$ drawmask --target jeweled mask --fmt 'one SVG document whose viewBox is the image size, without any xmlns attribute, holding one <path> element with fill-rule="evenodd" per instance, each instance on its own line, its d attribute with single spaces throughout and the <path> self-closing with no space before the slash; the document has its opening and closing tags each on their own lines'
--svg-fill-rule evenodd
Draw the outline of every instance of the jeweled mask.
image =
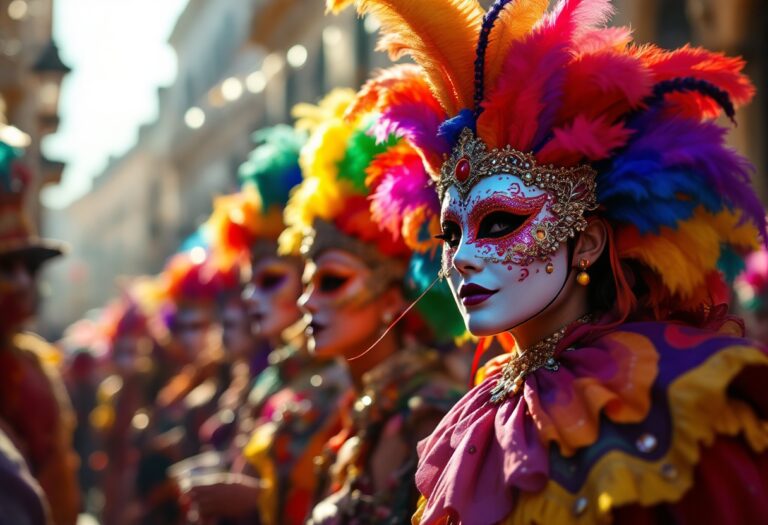
<svg viewBox="0 0 768 525">
<path fill-rule="evenodd" d="M 439 197 L 442 202 L 449 188 L 455 186 L 462 199 L 466 199 L 474 186 L 483 178 L 502 174 L 517 176 L 526 187 L 533 187 L 541 190 L 548 196 L 539 195 L 538 210 L 545 206 L 549 213 L 539 221 L 534 217 L 529 229 L 531 239 L 515 243 L 507 252 L 490 257 L 495 261 L 526 265 L 535 259 L 544 260 L 553 253 L 566 241 L 585 229 L 587 225 L 586 213 L 596 209 L 596 172 L 588 165 L 566 168 L 538 165 L 533 154 L 520 152 L 509 147 L 489 151 L 484 142 L 474 136 L 471 130 L 465 128 L 451 154 L 442 167 L 437 187 Z M 531 200 L 531 206 L 538 204 Z"/>
</svg>

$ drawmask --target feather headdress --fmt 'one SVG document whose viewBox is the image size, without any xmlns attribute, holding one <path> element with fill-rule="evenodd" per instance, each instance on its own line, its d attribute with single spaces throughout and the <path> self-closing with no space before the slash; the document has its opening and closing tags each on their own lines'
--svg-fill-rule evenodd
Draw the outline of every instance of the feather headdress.
<svg viewBox="0 0 768 525">
<path fill-rule="evenodd" d="M 284 227 L 282 215 L 291 190 L 301 181 L 301 172 L 298 161 L 300 149 L 306 139 L 305 134 L 284 124 L 256 131 L 251 137 L 257 145 L 239 169 L 238 174 L 242 187 L 240 192 L 215 198 L 212 213 L 204 226 L 205 235 L 209 241 L 212 252 L 221 259 L 224 265 L 230 265 L 247 257 L 254 244 L 259 240 L 276 241 Z"/>
<path fill-rule="evenodd" d="M 439 204 L 420 156 L 407 142 L 385 132 L 374 138 L 370 115 L 362 111 L 353 111 L 352 105 L 358 98 L 353 90 L 340 89 L 330 92 L 318 105 L 300 104 L 294 110 L 298 129 L 309 131 L 310 135 L 300 155 L 303 181 L 293 192 L 285 209 L 286 231 L 280 236 L 280 249 L 283 254 L 301 254 L 303 241 L 314 235 L 318 221 L 331 224 L 338 232 L 361 243 L 386 259 L 386 264 L 402 266 L 405 273 L 403 286 L 407 295 L 416 297 L 426 290 L 434 279 L 435 264 L 439 259 L 433 237 L 439 226 L 437 222 Z M 463 333 L 463 325 L 451 301 L 431 301 L 432 306 L 441 302 L 441 310 L 451 307 L 441 316 L 443 325 L 437 333 L 450 337 Z M 448 293 L 441 286 L 430 289 L 431 296 Z M 427 303 L 419 304 L 420 311 Z M 428 322 L 431 316 L 422 315 Z"/>
<path fill-rule="evenodd" d="M 374 14 L 382 24 L 380 46 L 396 58 L 408 53 L 417 66 L 397 66 L 372 79 L 364 88 L 352 112 L 374 111 L 380 115 L 374 131 L 377 136 L 393 133 L 406 138 L 418 151 L 433 178 L 439 179 L 445 156 L 455 148 L 463 131 L 468 129 L 489 148 L 506 148 L 532 154 L 539 165 L 566 169 L 587 165 L 596 171 L 596 213 L 612 225 L 611 262 L 615 273 L 622 274 L 622 261 L 633 261 L 650 289 L 647 307 L 656 312 L 672 309 L 694 309 L 714 301 L 709 292 L 720 278 L 716 264 L 725 254 L 753 250 L 765 236 L 764 211 L 750 184 L 750 163 L 725 145 L 725 129 L 712 120 L 723 112 L 733 120 L 735 106 L 749 102 L 755 89 L 742 73 L 743 60 L 687 46 L 673 51 L 633 44 L 629 28 L 605 26 L 613 10 L 609 0 L 560 0 L 549 12 L 547 0 L 497 0 L 485 14 L 476 0 L 363 0 L 356 2 L 358 12 Z M 339 9 L 352 2 L 330 2 L 330 9 Z M 632 302 L 631 297 L 622 303 L 625 311 Z"/>
<path fill-rule="evenodd" d="M 223 266 L 207 252 L 200 247 L 188 252 L 177 253 L 170 258 L 156 281 L 157 292 L 165 302 L 177 305 L 187 303 L 206 304 L 212 304 L 224 294 L 236 289 L 239 283 L 237 274 L 233 268 Z"/>
<path fill-rule="evenodd" d="M 299 254 L 302 240 L 313 228 L 317 219 L 331 224 L 344 234 L 373 245 L 385 256 L 402 257 L 408 253 L 407 246 L 383 232 L 372 222 L 369 207 L 369 188 L 366 184 L 367 170 L 373 159 L 394 144 L 386 139 L 380 143 L 366 133 L 368 128 L 365 116 L 361 115 L 355 119 L 347 121 L 344 117 L 355 95 L 353 90 L 339 89 L 331 92 L 316 106 L 308 104 L 299 104 L 294 109 L 297 129 L 310 131 L 309 137 L 300 155 L 300 163 L 303 176 L 302 182 L 293 192 L 287 204 L 284 215 L 287 228 L 280 238 L 281 253 Z"/>
</svg>

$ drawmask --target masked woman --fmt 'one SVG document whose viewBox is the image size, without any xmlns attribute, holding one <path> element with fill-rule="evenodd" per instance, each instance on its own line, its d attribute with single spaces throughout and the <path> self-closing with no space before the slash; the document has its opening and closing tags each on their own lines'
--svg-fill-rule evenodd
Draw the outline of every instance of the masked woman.
<svg viewBox="0 0 768 525">
<path fill-rule="evenodd" d="M 726 316 L 727 289 L 716 266 L 718 259 L 754 248 L 765 233 L 764 212 L 749 183 L 749 163 L 724 145 L 725 130 L 712 120 L 722 112 L 733 119 L 734 105 L 748 101 L 754 88 L 740 73 L 744 62 L 687 46 L 675 51 L 632 44 L 629 29 L 605 27 L 612 6 L 605 0 L 561 0 L 547 13 L 548 1 L 496 1 L 486 14 L 474 0 L 368 1 L 358 4 L 382 21 L 383 45 L 396 55 L 409 52 L 419 65 L 387 72 L 367 87 L 364 105 L 380 112 L 377 127 L 402 134 L 418 148 L 437 184 L 445 246 L 443 269 L 470 332 L 483 337 L 501 333 L 511 351 L 483 368 L 477 386 L 455 406 L 421 447 L 416 482 L 424 498 L 414 521 L 424 524 L 759 523 L 768 514 L 768 408 L 762 386 L 768 378 L 767 351 L 742 337 L 742 324 Z"/>
<path fill-rule="evenodd" d="M 257 131 L 254 135 L 257 146 L 238 172 L 244 187 L 239 193 L 218 198 L 206 227 L 214 254 L 224 263 L 240 266 L 246 284 L 243 296 L 253 336 L 270 350 L 267 366 L 254 376 L 252 365 L 246 376 L 248 380 L 224 407 L 235 415 L 235 434 L 230 447 L 234 460 L 228 473 L 204 482 L 196 479 L 187 495 L 198 513 L 205 518 L 223 518 L 240 523 L 284 524 L 303 523 L 315 485 L 312 460 L 326 440 L 338 431 L 339 423 L 335 409 L 340 396 L 350 386 L 346 370 L 334 359 L 316 358 L 308 353 L 298 301 L 302 289 L 301 278 L 304 264 L 300 256 L 282 256 L 277 254 L 277 238 L 284 228 L 282 213 L 290 191 L 302 179 L 297 156 L 306 136 L 285 125 Z"/>
<path fill-rule="evenodd" d="M 419 278 L 418 272 L 429 260 L 429 254 L 415 253 L 408 243 L 424 249 L 432 243 L 396 221 L 388 223 L 390 230 L 379 227 L 376 216 L 386 218 L 394 201 L 376 199 L 372 188 L 387 186 L 389 170 L 414 170 L 415 187 L 427 178 L 417 154 L 396 139 L 377 146 L 375 138 L 368 135 L 369 121 L 362 117 L 348 121 L 343 118 L 355 97 L 350 89 L 331 92 L 318 106 L 301 105 L 296 108 L 297 127 L 311 131 L 300 157 L 304 180 L 291 197 L 285 211 L 287 229 L 280 238 L 282 251 L 306 257 L 305 288 L 300 304 L 307 314 L 310 351 L 316 356 L 334 356 L 347 358 L 354 386 L 342 404 L 343 429 L 326 444 L 317 462 L 322 482 L 309 523 L 408 523 L 416 502 L 416 491 L 411 479 L 416 463 L 416 441 L 430 432 L 441 415 L 457 398 L 458 389 L 441 367 L 439 356 L 416 341 L 414 333 L 430 331 L 414 318 L 405 320 L 404 326 L 387 330 L 409 303 L 407 283 Z M 432 310 L 444 322 L 447 334 L 451 334 L 450 323 L 450 305 L 443 301 L 443 312 Z M 429 214 L 432 210 L 424 208 L 413 213 Z"/>
</svg>

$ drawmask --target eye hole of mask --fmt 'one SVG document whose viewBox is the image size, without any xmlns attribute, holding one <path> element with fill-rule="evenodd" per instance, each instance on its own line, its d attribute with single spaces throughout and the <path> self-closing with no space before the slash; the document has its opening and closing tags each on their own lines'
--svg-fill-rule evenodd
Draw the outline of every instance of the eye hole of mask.
<svg viewBox="0 0 768 525">
<path fill-rule="evenodd" d="M 457 247 L 460 240 L 461 234 L 459 226 L 455 223 L 451 221 L 446 221 L 442 226 L 442 233 L 436 236 L 437 239 L 440 239 L 447 243 L 449 247 L 453 248 Z"/>
<path fill-rule="evenodd" d="M 258 279 L 259 287 L 265 290 L 271 290 L 275 288 L 281 284 L 286 278 L 286 274 L 280 272 L 268 271 L 260 275 Z"/>
<path fill-rule="evenodd" d="M 349 281 L 349 277 L 343 275 L 332 273 L 327 273 L 318 277 L 317 284 L 319 291 L 323 293 L 331 293 L 338 290 Z"/>
<path fill-rule="evenodd" d="M 519 230 L 531 216 L 531 214 L 520 215 L 503 211 L 496 211 L 490 213 L 483 218 L 478 229 L 477 238 L 500 238 Z"/>
</svg>

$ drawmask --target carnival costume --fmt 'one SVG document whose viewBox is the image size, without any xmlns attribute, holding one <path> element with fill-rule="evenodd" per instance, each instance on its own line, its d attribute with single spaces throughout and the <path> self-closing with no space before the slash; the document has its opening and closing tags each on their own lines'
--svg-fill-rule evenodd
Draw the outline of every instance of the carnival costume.
<svg viewBox="0 0 768 525">
<path fill-rule="evenodd" d="M 390 211 L 383 208 L 389 200 L 375 197 L 390 181 L 385 172 L 392 169 L 413 170 L 414 190 L 428 178 L 419 157 L 407 144 L 394 138 L 379 145 L 368 133 L 370 122 L 365 116 L 344 119 L 355 97 L 352 90 L 334 90 L 316 106 L 303 104 L 296 107 L 297 127 L 310 130 L 310 137 L 300 156 L 304 181 L 292 195 L 285 212 L 287 229 L 280 238 L 282 250 L 315 260 L 327 251 L 338 250 L 357 256 L 372 273 L 366 281 L 365 298 L 376 297 L 391 286 L 399 286 L 415 295 L 427 288 L 422 273 L 429 273 L 436 253 L 427 251 L 434 244 L 428 231 L 419 232 L 395 219 L 384 230 L 376 222 Z M 324 481 L 308 523 L 408 523 L 416 504 L 416 491 L 411 482 L 416 463 L 416 437 L 420 426 L 432 421 L 429 431 L 433 428 L 435 414 L 442 414 L 457 400 L 461 390 L 442 369 L 438 353 L 410 343 L 363 374 L 360 388 L 348 392 L 339 412 L 342 422 L 340 432 L 327 442 L 317 461 L 317 474 Z M 373 478 L 376 453 L 387 443 L 404 443 L 406 456 L 383 487 L 377 486 Z M 460 321 L 444 289 L 432 289 L 427 294 L 428 314 L 443 321 L 444 335 L 449 337 L 455 329 L 461 332 Z M 414 217 L 427 215 L 430 210 L 409 208 Z M 414 324 L 405 331 L 424 329 L 424 324 Z"/>
<path fill-rule="evenodd" d="M 30 472 L 42 488 L 50 508 L 50 517 L 56 525 L 74 524 L 79 510 L 79 493 L 76 475 L 78 460 L 72 446 L 72 435 L 75 424 L 74 414 L 61 377 L 57 368 L 62 359 L 59 351 L 38 336 L 21 330 L 34 314 L 36 300 L 19 290 L 12 278 L 6 282 L 6 274 L 16 275 L 14 264 L 24 265 L 30 288 L 35 286 L 35 275 L 43 263 L 62 254 L 63 244 L 42 239 L 35 232 L 31 218 L 25 213 L 25 201 L 33 176 L 20 159 L 22 152 L 0 141 L 0 261 L 4 270 L 0 282 L 0 428 L 3 432 L 3 467 L 3 475 L 11 477 L 6 462 L 19 463 L 8 444 L 6 434 L 24 457 Z M 34 520 L 39 524 L 45 501 L 32 501 L 39 496 L 33 487 L 14 484 L 9 480 L 9 490 L 29 507 L 36 506 Z M 16 472 L 23 477 L 26 470 L 20 465 Z"/>
<path fill-rule="evenodd" d="M 716 523 L 760 523 L 768 517 L 768 407 L 764 390 L 768 369 L 766 350 L 743 338 L 740 324 L 725 317 L 727 288 L 716 266 L 719 260 L 754 249 L 765 234 L 764 212 L 749 183 L 749 162 L 724 145 L 725 130 L 712 120 L 723 111 L 732 120 L 735 105 L 747 102 L 754 90 L 742 74 L 743 61 L 689 46 L 673 51 L 632 44 L 629 29 L 604 27 L 612 9 L 606 0 L 562 0 L 548 12 L 546 0 L 496 1 L 486 14 L 477 2 L 465 0 L 358 2 L 359 11 L 372 14 L 382 23 L 382 45 L 395 57 L 409 53 L 419 67 L 399 66 L 380 75 L 363 89 L 358 106 L 379 112 L 375 133 L 397 133 L 416 147 L 432 175 L 441 201 L 452 195 L 460 202 L 488 177 L 503 175 L 514 182 L 494 197 L 505 202 L 529 190 L 542 198 L 525 198 L 520 215 L 530 218 L 503 248 L 469 239 L 479 261 L 509 265 L 510 279 L 536 265 L 550 274 L 555 253 L 597 219 L 607 225 L 606 249 L 614 294 L 613 309 L 574 322 L 530 348 L 515 348 L 480 371 L 479 384 L 452 409 L 429 438 L 420 443 L 416 482 L 424 498 L 414 521 L 421 524 Z M 579 262 L 578 283 L 589 287 L 590 261 Z M 449 241 L 443 273 L 450 271 L 455 249 Z M 352 2 L 331 2 L 334 9 Z"/>
</svg>

